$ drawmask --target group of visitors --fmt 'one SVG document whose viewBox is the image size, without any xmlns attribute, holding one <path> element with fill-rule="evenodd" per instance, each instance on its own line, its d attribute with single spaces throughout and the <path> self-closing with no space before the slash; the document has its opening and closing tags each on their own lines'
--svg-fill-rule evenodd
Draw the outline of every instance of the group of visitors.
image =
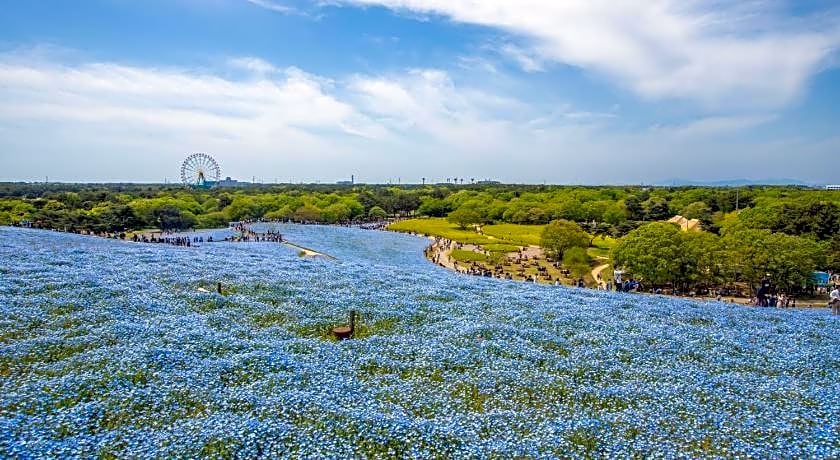
<svg viewBox="0 0 840 460">
<path fill-rule="evenodd" d="M 446 261 L 450 258 L 448 257 L 442 261 L 441 257 L 444 253 L 446 251 L 456 248 L 458 243 L 452 241 L 441 237 L 436 237 L 431 245 L 425 248 L 424 253 L 425 256 L 434 263 L 442 267 L 446 268 L 444 261 Z"/>
<path fill-rule="evenodd" d="M 386 230 L 388 225 L 395 222 L 399 221 L 401 219 L 390 219 L 388 220 L 368 221 L 350 222 L 339 225 L 341 226 L 357 228 L 365 230 L 375 230 L 382 231 Z"/>
<path fill-rule="evenodd" d="M 225 237 L 223 241 L 238 242 L 271 242 L 282 243 L 284 242 L 283 235 L 279 232 L 271 230 L 260 232 L 255 231 L 249 226 L 247 224 L 239 223 L 234 228 L 237 233 L 236 235 Z"/>
<path fill-rule="evenodd" d="M 618 270 L 614 271 L 614 279 L 607 281 L 604 285 L 604 289 L 608 291 L 625 292 L 625 293 L 634 292 L 640 292 L 642 289 L 642 285 L 640 281 L 632 277 L 628 279 L 623 279 L 623 272 Z M 601 284 L 601 278 L 599 273 L 598 277 L 599 287 Z M 661 294 L 661 291 L 654 293 Z"/>
<path fill-rule="evenodd" d="M 131 239 L 133 242 L 144 243 L 163 244 L 167 244 L 175 246 L 190 247 L 197 243 L 203 243 L 205 238 L 201 237 L 175 236 L 166 236 L 156 237 L 153 235 L 148 238 L 145 234 L 141 235 L 134 234 Z M 213 242 L 212 236 L 208 237 L 207 242 Z"/>
<path fill-rule="evenodd" d="M 750 300 L 750 305 L 758 307 L 777 307 L 781 308 L 796 307 L 796 300 L 794 297 L 788 296 L 783 292 L 777 293 L 771 285 L 770 280 L 764 279 L 755 294 Z"/>
<path fill-rule="evenodd" d="M 783 308 L 796 307 L 796 298 L 788 296 L 783 293 L 775 294 L 777 293 L 769 293 L 771 294 L 761 296 L 757 295 L 752 297 L 749 303 L 751 306 L 762 307 Z"/>
<path fill-rule="evenodd" d="M 357 219 L 331 223 L 328 225 L 343 227 L 358 228 L 368 230 L 386 230 L 387 226 L 393 223 L 405 219 L 403 218 L 389 218 L 385 219 Z M 238 222 L 237 224 L 249 225 L 256 223 L 294 224 L 301 225 L 327 225 L 323 222 L 314 220 L 278 219 L 267 219 L 261 218 L 259 219 L 249 219 Z"/>
</svg>

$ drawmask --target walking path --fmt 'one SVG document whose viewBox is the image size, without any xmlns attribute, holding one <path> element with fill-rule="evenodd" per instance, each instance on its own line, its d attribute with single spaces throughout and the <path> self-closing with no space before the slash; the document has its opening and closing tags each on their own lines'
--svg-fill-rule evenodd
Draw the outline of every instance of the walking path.
<svg viewBox="0 0 840 460">
<path fill-rule="evenodd" d="M 328 254 L 316 251 L 312 249 L 284 240 L 281 244 L 301 250 L 304 254 L 303 255 L 307 257 L 323 257 L 332 260 L 337 260 L 337 258 Z"/>
<path fill-rule="evenodd" d="M 600 278 L 599 277 L 601 273 L 602 272 L 611 265 L 609 264 L 604 264 L 596 267 L 591 271 L 591 275 L 593 280 L 600 286 L 604 281 Z"/>
</svg>

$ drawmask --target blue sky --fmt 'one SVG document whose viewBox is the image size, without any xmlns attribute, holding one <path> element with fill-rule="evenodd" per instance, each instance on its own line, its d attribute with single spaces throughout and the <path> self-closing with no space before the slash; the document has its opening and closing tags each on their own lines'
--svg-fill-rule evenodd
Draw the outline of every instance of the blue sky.
<svg viewBox="0 0 840 460">
<path fill-rule="evenodd" d="M 5 1 L 0 19 L 0 180 L 127 181 L 157 182 L 177 179 L 179 161 L 194 151 L 210 152 L 221 162 L 223 174 L 244 180 L 330 182 L 354 175 L 366 182 L 442 180 L 447 177 L 490 178 L 508 182 L 565 183 L 657 183 L 677 178 L 690 180 L 791 178 L 818 183 L 838 183 L 836 162 L 840 161 L 840 77 L 837 48 L 840 43 L 840 10 L 835 1 L 615 0 L 343 0 L 316 2 L 271 0 Z"/>
</svg>

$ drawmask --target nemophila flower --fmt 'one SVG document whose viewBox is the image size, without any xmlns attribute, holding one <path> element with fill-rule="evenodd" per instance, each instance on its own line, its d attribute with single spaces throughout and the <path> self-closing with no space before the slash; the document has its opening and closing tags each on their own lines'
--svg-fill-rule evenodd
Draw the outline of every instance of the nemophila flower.
<svg viewBox="0 0 840 460">
<path fill-rule="evenodd" d="M 338 257 L 334 260 L 299 258 L 296 251 L 277 244 L 217 243 L 188 248 L 137 244 L 40 231 L 0 228 L 0 455 L 11 457 L 88 457 L 92 456 L 294 458 L 563 457 L 626 457 L 635 452 L 653 458 L 735 457 L 840 457 L 840 358 L 838 321 L 823 311 L 786 311 L 746 309 L 719 303 L 601 292 L 460 276 L 426 262 L 421 252 L 427 241 L 397 234 L 313 226 L 283 226 L 285 238 Z M 355 340 L 334 342 L 330 328 L 346 323 L 351 308 L 359 312 Z M 213 292 L 218 281 L 226 287 L 224 297 Z"/>
</svg>

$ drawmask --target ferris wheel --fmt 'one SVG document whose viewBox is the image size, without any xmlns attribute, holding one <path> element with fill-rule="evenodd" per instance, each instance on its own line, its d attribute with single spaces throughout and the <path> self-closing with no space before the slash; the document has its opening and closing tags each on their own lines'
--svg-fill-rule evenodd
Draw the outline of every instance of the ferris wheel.
<svg viewBox="0 0 840 460">
<path fill-rule="evenodd" d="M 206 153 L 193 153 L 186 158 L 181 167 L 181 180 L 184 185 L 194 187 L 205 187 L 213 185 L 220 180 L 220 168 L 216 160 Z"/>
</svg>

